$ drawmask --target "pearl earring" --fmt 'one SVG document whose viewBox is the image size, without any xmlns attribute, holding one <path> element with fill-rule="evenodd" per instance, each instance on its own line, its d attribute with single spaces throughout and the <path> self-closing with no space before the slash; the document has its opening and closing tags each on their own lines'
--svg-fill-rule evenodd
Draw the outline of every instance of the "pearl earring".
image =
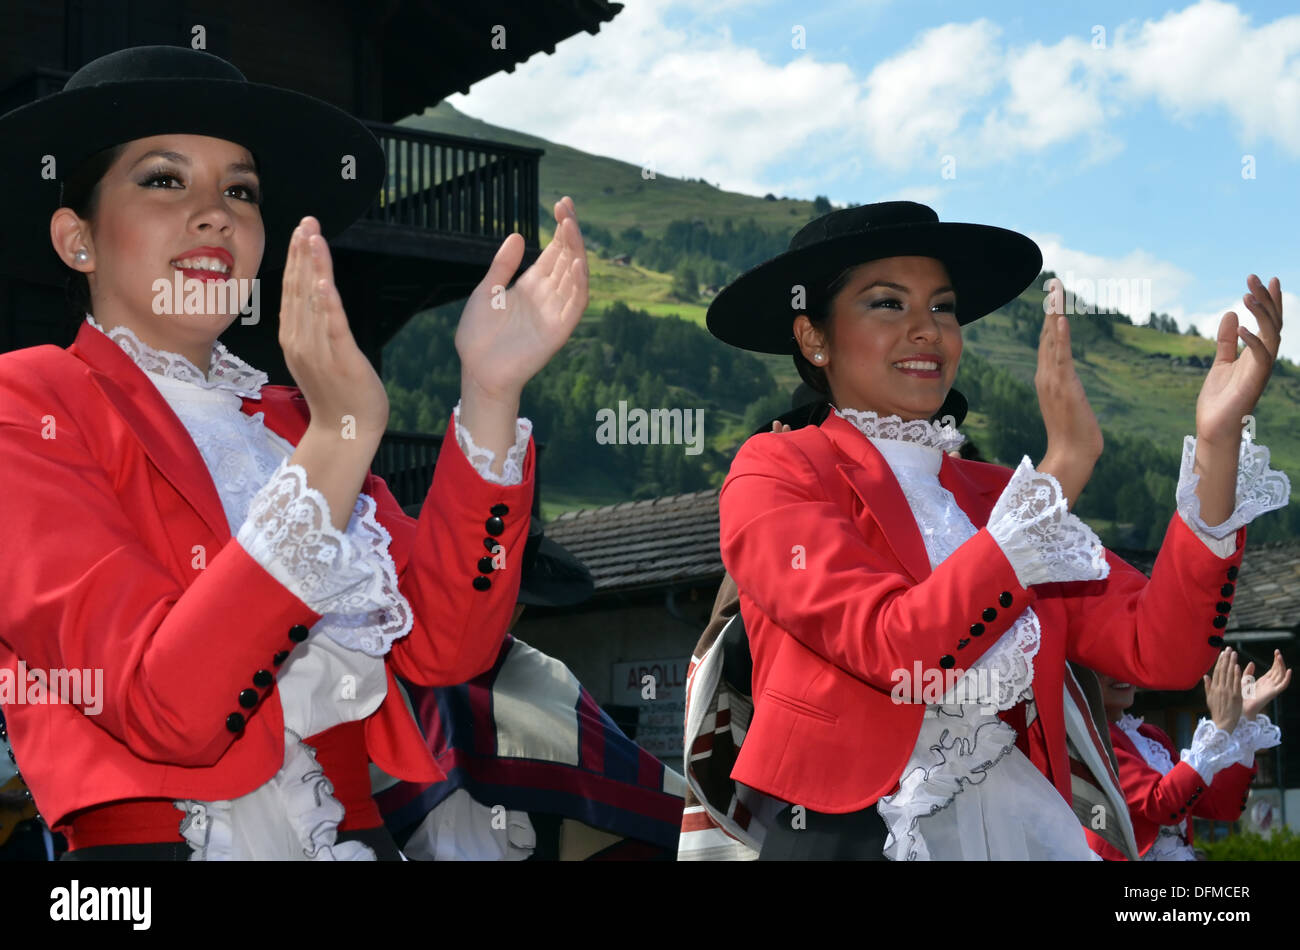
<svg viewBox="0 0 1300 950">
<path fill-rule="evenodd" d="M 821 352 L 814 355 L 814 360 L 820 363 L 824 360 L 824 356 Z"/>
<path fill-rule="evenodd" d="M 84 264 L 89 260 L 89 252 L 84 248 L 77 251 L 74 255 L 74 259 L 76 262 Z"/>
</svg>

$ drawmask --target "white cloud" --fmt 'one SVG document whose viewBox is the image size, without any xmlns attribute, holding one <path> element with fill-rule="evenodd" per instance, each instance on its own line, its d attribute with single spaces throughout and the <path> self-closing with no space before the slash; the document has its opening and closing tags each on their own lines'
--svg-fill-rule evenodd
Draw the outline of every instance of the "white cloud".
<svg viewBox="0 0 1300 950">
<path fill-rule="evenodd" d="M 1153 98 L 1176 119 L 1187 121 L 1202 113 L 1225 112 L 1234 118 L 1246 143 L 1272 137 L 1293 155 L 1300 155 L 1300 15 L 1281 17 L 1259 26 L 1251 26 L 1250 17 L 1235 6 L 1215 0 L 1202 0 L 1180 11 L 1170 12 L 1158 21 L 1146 21 L 1139 27 L 1127 26 L 1118 31 L 1111 55 L 1114 70 L 1129 96 L 1139 99 Z"/>
<path fill-rule="evenodd" d="M 1143 311 L 1125 310 L 1137 325 L 1145 323 L 1151 311 L 1171 315 L 1182 331 L 1194 323 L 1202 336 L 1212 340 L 1216 338 L 1220 321 L 1227 311 L 1237 313 L 1239 324 L 1254 333 L 1259 331 L 1257 319 L 1245 306 L 1241 297 L 1225 300 L 1217 310 L 1190 310 L 1181 302 L 1195 291 L 1196 279 L 1192 274 L 1141 249 L 1136 249 L 1118 257 L 1093 254 L 1065 246 L 1057 234 L 1029 233 L 1043 251 L 1044 269 L 1054 271 L 1062 280 L 1069 294 L 1085 287 L 1082 297 L 1095 306 L 1101 295 L 1103 304 L 1117 281 L 1123 282 L 1131 296 L 1144 297 L 1149 287 L 1149 303 L 1143 299 Z M 1300 333 L 1288 331 L 1285 325 L 1288 313 L 1293 323 L 1300 319 L 1300 295 L 1283 291 L 1284 326 L 1279 354 L 1300 363 Z M 1247 291 L 1242 280 L 1242 294 Z"/>
<path fill-rule="evenodd" d="M 1246 308 L 1242 298 L 1238 297 L 1224 301 L 1218 310 L 1190 312 L 1180 306 L 1171 307 L 1166 311 L 1177 321 L 1180 328 L 1185 330 L 1189 323 L 1195 324 L 1200 334 L 1212 340 L 1216 338 L 1220 322 L 1225 314 L 1230 311 L 1237 315 L 1239 325 L 1258 335 L 1259 329 L 1257 318 Z M 1293 324 L 1300 315 L 1300 295 L 1283 290 L 1283 327 L 1278 354 L 1300 364 L 1300 334 L 1287 327 L 1288 313 Z"/>
<path fill-rule="evenodd" d="M 767 170 L 776 163 L 815 149 L 808 164 L 822 169 L 827 162 L 847 159 L 851 150 L 841 135 L 845 117 L 856 108 L 859 83 L 849 66 L 804 56 L 780 66 L 765 61 L 756 50 L 735 44 L 728 29 L 673 29 L 664 24 L 665 14 L 680 5 L 668 0 L 630 4 L 595 36 L 576 36 L 558 45 L 553 56 L 534 56 L 511 74 L 497 74 L 475 85 L 468 96 L 452 96 L 448 101 L 466 113 L 591 152 L 640 164 L 653 163 L 657 173 L 722 182 L 723 188 L 754 194 L 775 190 Z M 825 179 L 810 188 L 813 193 L 826 191 Z"/>
<path fill-rule="evenodd" d="M 860 109 L 866 141 L 878 161 L 888 167 L 905 168 L 924 156 L 935 160 L 938 154 L 957 149 L 958 132 L 979 101 L 991 92 L 1001 71 L 1002 55 L 996 44 L 999 28 L 983 19 L 970 24 L 947 24 L 923 33 L 912 47 L 876 66 L 865 81 L 866 96 Z"/>
<path fill-rule="evenodd" d="M 1130 292 L 1137 287 L 1137 299 L 1127 313 L 1138 324 L 1145 323 L 1151 311 L 1172 313 L 1184 293 L 1193 282 L 1193 276 L 1169 262 L 1161 260 L 1144 250 L 1136 249 L 1118 257 L 1099 255 L 1066 247 L 1058 235 L 1031 232 L 1030 236 L 1038 243 L 1043 253 L 1045 269 L 1054 271 L 1064 284 L 1067 293 L 1080 292 L 1080 296 L 1094 305 L 1106 303 L 1109 298 L 1101 299 L 1102 288 L 1113 287 L 1115 281 L 1123 282 Z M 1142 304 L 1141 309 L 1136 308 L 1139 300 Z"/>
<path fill-rule="evenodd" d="M 1050 41 L 1011 46 L 990 19 L 941 25 L 918 33 L 910 45 L 859 76 L 849 64 L 819 59 L 815 48 L 784 65 L 736 42 L 715 8 L 706 16 L 684 0 L 644 0 L 630 4 L 595 36 L 580 34 L 559 44 L 554 55 L 535 55 L 512 74 L 498 73 L 449 101 L 470 114 L 575 147 L 639 164 L 653 162 L 657 173 L 719 181 L 725 189 L 751 193 L 825 193 L 837 177 L 868 163 L 897 172 L 916 171 L 938 178 L 944 155 L 953 155 L 960 169 L 1009 161 L 1068 144 L 1078 166 L 1109 159 L 1124 147 L 1113 123 L 1153 102 L 1181 122 L 1203 114 L 1228 113 L 1240 129 L 1243 147 L 1267 137 L 1300 155 L 1300 14 L 1257 25 L 1236 7 L 1218 0 L 1203 0 L 1161 18 L 1118 26 L 1100 50 L 1083 30 Z M 725 13 L 767 6 L 762 0 L 726 0 Z M 807 175 L 772 171 L 782 166 L 811 169 Z"/>
</svg>

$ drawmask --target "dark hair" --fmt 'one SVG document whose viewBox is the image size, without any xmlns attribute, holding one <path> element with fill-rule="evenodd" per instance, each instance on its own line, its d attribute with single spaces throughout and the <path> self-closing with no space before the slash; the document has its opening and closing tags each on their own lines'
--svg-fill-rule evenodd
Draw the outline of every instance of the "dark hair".
<svg viewBox="0 0 1300 950">
<path fill-rule="evenodd" d="M 127 148 L 127 143 L 122 143 L 96 153 L 84 161 L 63 180 L 60 206 L 69 208 L 84 220 L 92 222 L 97 212 L 101 182 L 107 172 Z M 70 326 L 78 326 L 91 305 L 88 280 L 85 274 L 72 269 L 66 287 L 66 297 L 69 313 Z"/>
<path fill-rule="evenodd" d="M 852 265 L 846 268 L 823 288 L 809 290 L 805 312 L 813 326 L 823 333 L 828 343 L 832 342 L 831 325 L 832 307 L 834 299 L 847 284 L 851 274 L 859 265 Z M 804 356 L 796 340 L 793 357 L 795 367 L 802 381 L 833 402 L 833 397 L 824 368 L 815 365 Z"/>
</svg>

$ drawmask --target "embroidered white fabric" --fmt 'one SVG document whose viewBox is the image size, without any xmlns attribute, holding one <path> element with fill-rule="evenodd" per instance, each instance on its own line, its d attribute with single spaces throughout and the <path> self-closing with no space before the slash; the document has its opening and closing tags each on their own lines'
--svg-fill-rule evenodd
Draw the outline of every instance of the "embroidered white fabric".
<svg viewBox="0 0 1300 950">
<path fill-rule="evenodd" d="M 521 416 L 516 422 L 516 439 L 514 444 L 508 448 L 501 475 L 497 475 L 490 470 L 496 459 L 496 453 L 475 443 L 470 432 L 460 424 L 460 401 L 453 410 L 453 421 L 458 442 L 464 454 L 476 471 L 485 481 L 504 486 L 519 485 L 523 480 L 523 466 L 532 429 L 531 421 Z"/>
<path fill-rule="evenodd" d="M 200 371 L 192 362 L 182 355 L 153 348 L 139 339 L 129 327 L 120 325 L 109 331 L 97 322 L 91 314 L 86 313 L 86 318 L 90 324 L 111 338 L 146 372 L 191 383 L 203 389 L 225 389 L 250 398 L 260 398 L 257 391 L 269 381 L 267 376 L 233 354 L 219 341 L 214 342 L 207 373 Z"/>
<path fill-rule="evenodd" d="M 1238 761 L 1248 768 L 1255 764 L 1255 754 L 1282 744 L 1282 730 L 1275 726 L 1268 716 L 1261 712 L 1253 719 L 1242 716 L 1232 733 L 1232 737 L 1236 742 L 1236 747 L 1241 750 Z"/>
<path fill-rule="evenodd" d="M 1143 719 L 1123 713 L 1120 720 L 1116 723 L 1134 744 L 1148 765 L 1163 776 L 1173 769 L 1174 764 L 1166 748 L 1159 742 L 1141 733 L 1138 728 L 1144 723 Z"/>
<path fill-rule="evenodd" d="M 326 498 L 307 484 L 306 470 L 285 460 L 250 505 L 248 515 L 237 535 L 238 542 L 281 583 L 300 597 L 314 612 L 324 615 L 315 627 L 343 645 L 376 656 L 385 654 L 395 640 L 409 633 L 413 625 L 413 611 L 399 589 L 395 566 L 387 550 L 392 537 L 376 519 L 374 499 L 361 492 L 344 533 L 333 527 Z"/>
<path fill-rule="evenodd" d="M 875 411 L 833 407 L 834 413 L 852 424 L 867 437 L 908 442 L 930 447 L 945 452 L 958 450 L 967 439 L 953 425 L 925 420 L 904 420 L 898 415 L 879 416 Z"/>
<path fill-rule="evenodd" d="M 232 369 L 204 385 L 196 368 L 183 357 L 151 350 L 124 327 L 106 334 L 135 359 L 195 440 L 232 527 L 240 525 L 241 544 L 286 586 L 323 616 L 280 669 L 276 685 L 286 725 L 284 762 L 274 779 L 246 795 L 229 802 L 182 801 L 175 804 L 186 815 L 180 830 L 193 849 L 191 859 L 375 859 L 372 849 L 359 844 L 336 845 L 336 830 L 344 812 L 300 737 L 314 735 L 343 722 L 364 719 L 378 708 L 388 691 L 383 653 L 412 621 L 410 605 L 398 591 L 387 531 L 374 518 L 374 500 L 362 493 L 345 532 L 333 529 L 323 497 L 306 489 L 303 469 L 286 464 L 294 446 L 265 427 L 262 413 L 247 417 L 241 409 L 248 388 L 261 388 L 257 372 L 231 355 Z M 264 533 L 283 536 L 284 548 L 275 548 Z M 288 536 L 292 527 L 302 527 L 303 536 Z"/>
<path fill-rule="evenodd" d="M 180 825 L 180 833 L 190 846 L 192 861 L 273 860 L 292 854 L 311 861 L 377 860 L 374 850 L 359 841 L 337 842 L 337 830 L 345 815 L 345 808 L 333 795 L 334 789 L 315 760 L 315 753 L 294 731 L 286 729 L 284 765 L 274 777 L 256 790 L 233 801 L 200 802 L 191 800 L 174 802 L 174 806 L 186 814 Z"/>
<path fill-rule="evenodd" d="M 1201 718 L 1194 733 L 1191 748 L 1182 750 L 1181 759 L 1194 769 L 1206 785 L 1211 784 L 1218 772 L 1234 764 L 1241 754 L 1232 733 L 1222 730 L 1209 719 Z"/>
<path fill-rule="evenodd" d="M 1050 474 L 1036 471 L 1025 455 L 991 511 L 987 527 L 1012 566 L 1022 587 L 1045 582 L 1099 580 L 1108 577 L 1109 567 L 1102 544 L 1096 534 L 1085 522 L 1068 510 L 1067 502 L 1058 480 Z"/>
<path fill-rule="evenodd" d="M 883 854 L 892 860 L 1010 860 L 1019 859 L 1096 860 L 1072 808 L 1015 745 L 1015 731 L 995 714 L 1025 701 L 1027 717 L 1032 714 L 1033 662 L 1041 643 L 1041 627 L 1033 610 L 1027 607 L 1007 631 L 948 687 L 941 704 L 927 704 L 918 738 L 900 781 L 899 792 L 879 799 L 877 808 L 889 831 Z M 919 527 L 933 568 L 977 533 L 973 523 L 938 479 L 944 449 L 953 439 L 933 423 L 920 426 L 889 426 L 900 438 L 867 435 L 892 469 Z M 873 413 L 859 428 L 865 433 L 881 431 Z"/>
<path fill-rule="evenodd" d="M 1273 724 L 1267 715 L 1261 713 L 1252 719 L 1242 716 L 1233 732 L 1233 737 L 1239 749 L 1238 762 L 1248 768 L 1253 767 L 1256 752 L 1280 745 L 1281 739 L 1279 726 Z"/>
<path fill-rule="evenodd" d="M 1201 506 L 1196 490 L 1201 475 L 1194 473 L 1196 440 L 1195 436 L 1185 436 L 1178 484 L 1176 490 L 1176 506 L 1184 520 L 1216 554 L 1224 558 L 1235 553 L 1235 532 L 1261 514 L 1285 507 L 1289 501 L 1290 485 L 1288 476 L 1269 467 L 1270 452 L 1267 447 L 1255 444 L 1249 432 L 1244 430 L 1240 444 L 1234 510 L 1223 523 L 1209 527 L 1200 516 Z M 1212 540 L 1223 543 L 1214 545 Z"/>
</svg>

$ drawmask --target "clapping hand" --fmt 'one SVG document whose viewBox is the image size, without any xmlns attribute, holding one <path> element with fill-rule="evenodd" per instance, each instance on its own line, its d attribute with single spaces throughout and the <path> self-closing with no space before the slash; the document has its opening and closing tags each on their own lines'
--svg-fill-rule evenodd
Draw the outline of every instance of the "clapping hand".
<svg viewBox="0 0 1300 950">
<path fill-rule="evenodd" d="M 1266 289 L 1258 276 L 1251 274 L 1247 280 L 1248 292 L 1243 298 L 1244 304 L 1257 319 L 1260 332 L 1258 336 L 1238 324 L 1237 314 L 1229 310 L 1219 324 L 1215 359 L 1202 385 L 1196 408 L 1196 428 L 1198 441 L 1235 445 L 1240 436 L 1244 416 L 1253 411 L 1271 374 L 1279 349 L 1282 324 L 1282 297 L 1279 280 L 1275 277 Z M 1245 342 L 1245 350 L 1237 354 L 1238 336 Z"/>
<path fill-rule="evenodd" d="M 455 345 L 462 364 L 462 389 L 473 388 L 485 396 L 504 402 L 517 397 L 527 383 L 568 340 L 588 302 L 588 276 L 586 252 L 572 199 L 567 196 L 555 204 L 556 231 L 551 242 L 511 289 L 505 288 L 521 263 L 525 247 L 523 236 L 511 233 L 502 243 L 488 271 L 467 302 L 455 335 Z"/>
<path fill-rule="evenodd" d="M 1277 696 L 1288 688 L 1291 678 L 1291 671 L 1286 667 L 1279 650 L 1275 650 L 1273 665 L 1265 675 L 1257 679 L 1254 676 L 1255 665 L 1252 661 L 1247 667 L 1242 677 L 1242 716 L 1247 719 L 1252 719 L 1268 707 Z"/>
<path fill-rule="evenodd" d="M 1217 727 L 1230 733 L 1235 729 L 1242 712 L 1241 670 L 1234 650 L 1226 648 L 1219 654 L 1211 674 L 1202 677 L 1211 718 Z"/>
<path fill-rule="evenodd" d="M 1064 287 L 1057 278 L 1049 283 L 1045 321 L 1039 339 L 1037 369 L 1034 379 L 1047 436 L 1047 450 L 1037 470 L 1053 475 L 1060 484 L 1069 508 L 1073 506 L 1090 477 L 1103 448 L 1103 436 L 1073 363 L 1068 319 L 1063 315 Z"/>
</svg>

